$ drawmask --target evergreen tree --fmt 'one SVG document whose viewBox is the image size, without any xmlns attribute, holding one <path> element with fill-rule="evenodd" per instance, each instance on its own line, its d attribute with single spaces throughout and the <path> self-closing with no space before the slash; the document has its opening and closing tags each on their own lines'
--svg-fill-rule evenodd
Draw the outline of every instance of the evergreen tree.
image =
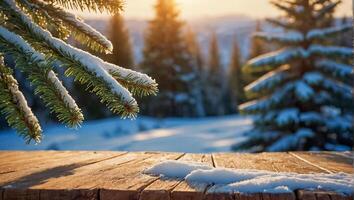
<svg viewBox="0 0 354 200">
<path fill-rule="evenodd" d="M 108 57 L 108 61 L 117 65 L 120 66 L 127 68 L 131 68 L 134 64 L 132 49 L 128 30 L 125 26 L 123 17 L 119 14 L 115 14 L 115 15 L 111 17 L 109 31 L 109 38 L 112 43 L 113 47 L 113 51 L 112 54 L 107 55 Z"/>
<path fill-rule="evenodd" d="M 35 94 L 39 95 L 50 111 L 56 114 L 58 120 L 70 127 L 78 127 L 83 120 L 83 116 L 80 109 L 56 75 L 53 67 L 58 65 L 66 69 L 65 74 L 72 77 L 81 84 L 85 84 L 87 90 L 97 95 L 104 104 L 115 113 L 125 117 L 135 117 L 139 109 L 137 103 L 132 94 L 142 95 L 155 94 L 157 90 L 157 83 L 146 75 L 114 65 L 70 45 L 63 41 L 72 33 L 75 38 L 93 50 L 109 53 L 113 50 L 112 44 L 103 36 L 74 15 L 68 12 L 64 8 L 98 11 L 106 11 L 113 14 L 122 11 L 122 4 L 120 0 L 108 2 L 101 0 L 88 0 L 84 1 L 72 0 L 50 0 L 46 1 L 32 0 L 1 0 L 0 5 L 0 51 L 1 55 L 0 102 L 0 109 L 10 126 L 16 129 L 28 142 L 32 140 L 40 142 L 42 130 L 36 117 L 32 112 L 19 88 L 16 79 L 12 76 L 12 71 L 3 61 L 4 54 L 13 56 L 15 60 L 15 68 L 20 69 L 32 84 Z"/>
<path fill-rule="evenodd" d="M 242 69 L 241 58 L 239 46 L 237 40 L 235 39 L 233 43 L 232 52 L 230 60 L 229 71 L 228 75 L 229 85 L 229 92 L 230 100 L 229 104 L 230 106 L 229 111 L 230 109 L 233 113 L 238 112 L 237 105 L 244 103 L 245 99 L 244 89 L 244 82 L 243 78 Z"/>
<path fill-rule="evenodd" d="M 195 115 L 198 117 L 202 117 L 206 115 L 205 108 L 205 80 L 205 74 L 206 74 L 204 66 L 204 62 L 199 45 L 194 32 L 190 29 L 188 29 L 186 35 L 186 40 L 188 53 L 190 54 L 191 60 L 191 66 L 195 75 L 196 80 L 192 82 L 195 85 L 189 85 L 189 86 L 192 90 L 192 94 L 195 101 L 194 100 Z"/>
<path fill-rule="evenodd" d="M 216 33 L 212 33 L 209 45 L 209 54 L 207 78 L 207 113 L 210 115 L 221 115 L 225 114 L 225 104 L 223 103 L 225 95 L 225 76 L 222 65 L 220 59 L 218 43 Z"/>
<path fill-rule="evenodd" d="M 183 23 L 179 18 L 179 13 L 176 8 L 174 0 L 158 0 L 155 9 L 156 15 L 154 19 L 150 21 L 145 37 L 145 45 L 143 51 L 143 60 L 141 64 L 141 67 L 145 72 L 150 74 L 160 84 L 158 96 L 150 98 L 144 104 L 146 114 L 157 116 L 189 116 L 194 114 L 190 111 L 193 110 L 194 101 L 191 89 L 189 87 L 196 78 L 193 72 L 191 60 L 186 44 L 184 35 L 182 33 Z"/>
<path fill-rule="evenodd" d="M 246 91 L 258 94 L 259 99 L 239 106 L 242 112 L 256 114 L 254 129 L 248 133 L 249 139 L 239 145 L 235 146 L 236 149 L 252 148 L 251 151 L 313 150 L 317 149 L 326 150 L 349 150 L 353 145 L 353 111 L 347 108 L 353 101 L 352 86 L 345 80 L 353 80 L 353 66 L 342 62 L 353 57 L 353 49 L 339 46 L 331 46 L 330 42 L 332 37 L 352 29 L 352 24 L 348 24 L 332 27 L 329 22 L 332 18 L 332 13 L 340 1 L 330 0 L 319 1 L 315 0 L 293 0 L 271 2 L 286 13 L 287 21 L 274 19 L 270 22 L 285 29 L 284 34 L 270 34 L 260 33 L 255 36 L 261 39 L 274 42 L 284 47 L 277 51 L 265 54 L 248 61 L 247 68 L 254 70 L 264 69 L 269 72 L 246 87 Z"/>
</svg>

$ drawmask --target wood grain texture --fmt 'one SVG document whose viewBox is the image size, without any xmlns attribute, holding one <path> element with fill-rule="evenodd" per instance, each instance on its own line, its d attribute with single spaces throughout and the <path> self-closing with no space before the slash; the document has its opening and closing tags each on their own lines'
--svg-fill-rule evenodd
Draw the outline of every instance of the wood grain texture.
<svg viewBox="0 0 354 200">
<path fill-rule="evenodd" d="M 306 161 L 310 164 L 314 166 L 316 166 L 320 168 L 325 169 L 329 172 L 337 172 L 354 173 L 353 163 L 353 159 L 348 156 L 340 156 L 340 154 L 327 152 L 316 153 L 312 152 L 293 152 L 294 153 L 290 153 Z"/>
<path fill-rule="evenodd" d="M 131 162 L 104 172 L 100 172 L 100 176 L 104 177 L 105 181 L 99 184 L 102 188 L 100 194 L 100 200 L 117 199 L 123 200 L 134 199 L 139 199 L 141 191 L 148 186 L 158 179 L 158 177 L 151 176 L 141 173 L 146 169 L 156 164 L 166 160 L 175 160 L 179 158 L 184 154 L 181 153 L 158 153 L 150 152 L 145 154 L 150 156 L 137 162 Z"/>
<path fill-rule="evenodd" d="M 222 167 L 238 169 L 252 169 L 265 170 L 279 172 L 295 172 L 302 173 L 325 172 L 318 168 L 308 164 L 287 153 L 263 153 L 253 154 L 231 153 L 217 153 L 212 155 L 213 156 L 216 167 Z M 258 194 L 246 195 L 237 193 L 233 195 L 235 195 L 235 199 L 277 199 L 292 200 L 296 199 L 295 193 L 273 194 Z M 209 189 L 212 190 L 213 188 Z"/>
<path fill-rule="evenodd" d="M 171 199 L 175 200 L 194 199 L 203 199 L 204 197 L 204 192 L 208 186 L 209 185 L 200 185 L 199 184 L 198 189 L 194 188 L 189 185 L 184 181 L 181 181 L 171 192 Z M 214 164 L 212 158 L 210 154 L 186 154 L 179 160 L 186 161 L 201 162 L 206 164 L 210 166 L 214 166 Z"/>
<path fill-rule="evenodd" d="M 70 200 L 74 199 L 81 200 L 106 200 L 110 199 L 125 200 L 292 200 L 296 199 L 313 200 L 346 200 L 353 199 L 353 196 L 344 196 L 330 191 L 313 191 L 299 190 L 294 193 L 276 194 L 258 193 L 254 194 L 226 193 L 214 193 L 213 185 L 200 185 L 192 187 L 182 180 L 165 180 L 144 174 L 144 170 L 162 161 L 169 160 L 178 160 L 202 162 L 212 166 L 239 169 L 257 169 L 281 172 L 316 173 L 326 173 L 339 172 L 354 173 L 353 166 L 352 152 L 323 152 L 319 153 L 307 152 L 273 153 L 246 154 L 238 153 L 194 154 L 156 152 L 106 152 L 100 151 L 96 152 L 90 151 L 34 151 L 30 152 L 20 151 L 0 151 L 0 200 L 10 200 L 14 199 L 27 200 Z"/>
</svg>

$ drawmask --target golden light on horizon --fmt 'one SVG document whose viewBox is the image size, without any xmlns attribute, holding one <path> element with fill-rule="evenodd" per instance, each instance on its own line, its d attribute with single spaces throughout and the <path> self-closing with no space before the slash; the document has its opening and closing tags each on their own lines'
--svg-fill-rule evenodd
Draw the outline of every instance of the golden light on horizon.
<svg viewBox="0 0 354 200">
<path fill-rule="evenodd" d="M 185 19 L 196 18 L 201 18 L 210 16 L 213 17 L 217 16 L 234 15 L 243 15 L 255 18 L 261 18 L 278 16 L 280 13 L 280 11 L 271 5 L 268 0 L 207 0 L 207 4 L 205 0 L 175 0 L 176 3 L 181 13 L 181 17 Z M 148 19 L 153 17 L 154 15 L 153 5 L 156 3 L 156 0 L 126 0 L 123 15 L 128 18 L 137 18 Z M 336 16 L 352 16 L 352 12 L 353 4 L 351 0 L 343 0 L 336 10 Z M 108 14 L 93 13 L 85 12 L 75 12 L 86 18 L 94 18 L 107 17 Z"/>
</svg>

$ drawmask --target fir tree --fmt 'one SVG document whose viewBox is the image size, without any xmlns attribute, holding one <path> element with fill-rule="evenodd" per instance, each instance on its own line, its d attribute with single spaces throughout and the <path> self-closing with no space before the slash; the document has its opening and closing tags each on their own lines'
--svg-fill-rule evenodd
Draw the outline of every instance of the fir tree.
<svg viewBox="0 0 354 200">
<path fill-rule="evenodd" d="M 187 31 L 186 36 L 187 49 L 189 54 L 190 54 L 191 60 L 191 66 L 195 75 L 195 81 L 191 82 L 195 85 L 190 85 L 188 86 L 192 89 L 192 93 L 194 100 L 195 98 L 194 109 L 195 115 L 198 117 L 202 117 L 206 115 L 205 108 L 205 90 L 206 88 L 204 87 L 206 82 L 205 77 L 206 71 L 205 73 L 204 63 L 199 44 L 196 37 L 195 33 L 189 28 Z"/>
<path fill-rule="evenodd" d="M 238 112 L 237 105 L 244 103 L 245 99 L 244 89 L 244 83 L 242 71 L 241 57 L 240 52 L 239 46 L 237 40 L 235 39 L 233 43 L 232 52 L 230 60 L 228 77 L 229 83 L 229 87 L 230 103 L 229 101 L 230 108 L 229 108 L 233 113 Z"/>
<path fill-rule="evenodd" d="M 83 120 L 83 116 L 80 109 L 61 82 L 54 71 L 54 66 L 58 65 L 66 69 L 65 74 L 74 77 L 75 81 L 86 85 L 87 90 L 97 95 L 104 104 L 115 113 L 125 117 L 135 117 L 139 109 L 137 103 L 132 94 L 142 95 L 155 94 L 157 90 L 157 83 L 146 75 L 114 65 L 70 45 L 63 41 L 71 34 L 79 41 L 96 51 L 110 53 L 113 49 L 111 42 L 95 30 L 74 15 L 66 11 L 65 8 L 98 11 L 106 11 L 113 14 L 122 11 L 122 2 L 118 0 L 109 2 L 101 0 L 88 0 L 84 1 L 70 0 L 66 1 L 56 0 L 43 1 L 35 0 L 1 0 L 0 5 L 0 45 L 1 61 L 4 54 L 14 56 L 16 64 L 15 68 L 20 69 L 26 76 L 34 88 L 34 93 L 40 97 L 51 112 L 55 113 L 58 119 L 69 127 L 78 127 Z M 38 120 L 31 110 L 18 87 L 17 81 L 13 77 L 10 68 L 1 62 L 1 81 L 0 108 L 2 113 L 11 127 L 15 128 L 28 142 L 32 140 L 39 142 L 41 138 L 41 130 Z"/>
<path fill-rule="evenodd" d="M 221 115 L 225 113 L 225 106 L 223 103 L 225 92 L 224 94 L 226 84 L 224 84 L 225 76 L 222 65 L 220 59 L 218 43 L 216 34 L 214 32 L 211 36 L 209 46 L 209 54 L 207 78 L 207 111 L 209 115 Z"/>
<path fill-rule="evenodd" d="M 108 55 L 108 61 L 117 65 L 120 66 L 127 68 L 131 68 L 134 64 L 132 49 L 129 34 L 129 32 L 125 26 L 123 17 L 119 14 L 115 14 L 111 19 L 110 21 L 109 34 L 109 38 L 112 43 L 113 47 L 113 53 Z"/>
<path fill-rule="evenodd" d="M 241 110 L 246 113 L 252 113 L 256 115 L 254 123 L 255 127 L 252 131 L 248 132 L 249 139 L 239 145 L 235 146 L 236 149 L 252 148 L 253 151 L 317 150 L 315 149 L 328 150 L 350 149 L 353 145 L 353 118 L 352 111 L 347 108 L 353 100 L 352 86 L 345 81 L 353 79 L 353 66 L 342 61 L 353 57 L 352 48 L 337 46 L 331 46 L 330 42 L 332 37 L 352 29 L 352 24 L 347 24 L 334 27 L 330 26 L 333 12 L 340 1 L 330 0 L 319 1 L 315 0 L 290 0 L 286 1 L 272 1 L 274 5 L 281 10 L 285 11 L 288 20 L 270 20 L 270 22 L 285 29 L 284 34 L 271 34 L 259 33 L 255 36 L 261 39 L 274 42 L 282 46 L 280 50 L 254 58 L 247 63 L 247 68 L 254 70 L 264 69 L 269 72 L 245 88 L 247 92 L 257 93 L 259 100 L 249 102 L 240 106 Z"/>
<path fill-rule="evenodd" d="M 157 116 L 189 116 L 194 114 L 189 111 L 193 110 L 194 101 L 191 89 L 188 85 L 192 83 L 196 78 L 192 68 L 191 59 L 188 53 L 184 35 L 182 33 L 183 23 L 179 18 L 179 13 L 176 8 L 174 0 L 158 0 L 155 9 L 156 15 L 154 19 L 150 21 L 145 37 L 145 45 L 143 51 L 143 60 L 140 67 L 147 73 L 154 77 L 160 85 L 159 90 L 159 95 L 148 99 L 145 103 L 145 110 L 146 114 Z"/>
</svg>

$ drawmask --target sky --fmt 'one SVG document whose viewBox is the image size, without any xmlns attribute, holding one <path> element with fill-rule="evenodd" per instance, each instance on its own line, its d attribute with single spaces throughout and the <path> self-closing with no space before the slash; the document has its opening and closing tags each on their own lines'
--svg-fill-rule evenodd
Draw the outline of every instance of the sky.
<svg viewBox="0 0 354 200">
<path fill-rule="evenodd" d="M 277 16 L 281 13 L 269 3 L 269 0 L 175 0 L 177 5 L 181 12 L 181 17 L 185 19 L 195 18 L 210 17 L 230 15 L 244 15 L 249 16 L 255 18 L 260 18 Z M 154 17 L 154 12 L 153 7 L 157 0 L 125 0 L 125 8 L 123 14 L 126 18 L 131 18 L 148 19 Z M 342 4 L 337 7 L 336 16 L 352 16 L 352 12 L 353 6 L 352 0 L 342 0 Z M 107 17 L 107 14 L 91 14 L 87 12 L 76 12 L 80 15 L 85 18 L 94 18 Z"/>
</svg>

